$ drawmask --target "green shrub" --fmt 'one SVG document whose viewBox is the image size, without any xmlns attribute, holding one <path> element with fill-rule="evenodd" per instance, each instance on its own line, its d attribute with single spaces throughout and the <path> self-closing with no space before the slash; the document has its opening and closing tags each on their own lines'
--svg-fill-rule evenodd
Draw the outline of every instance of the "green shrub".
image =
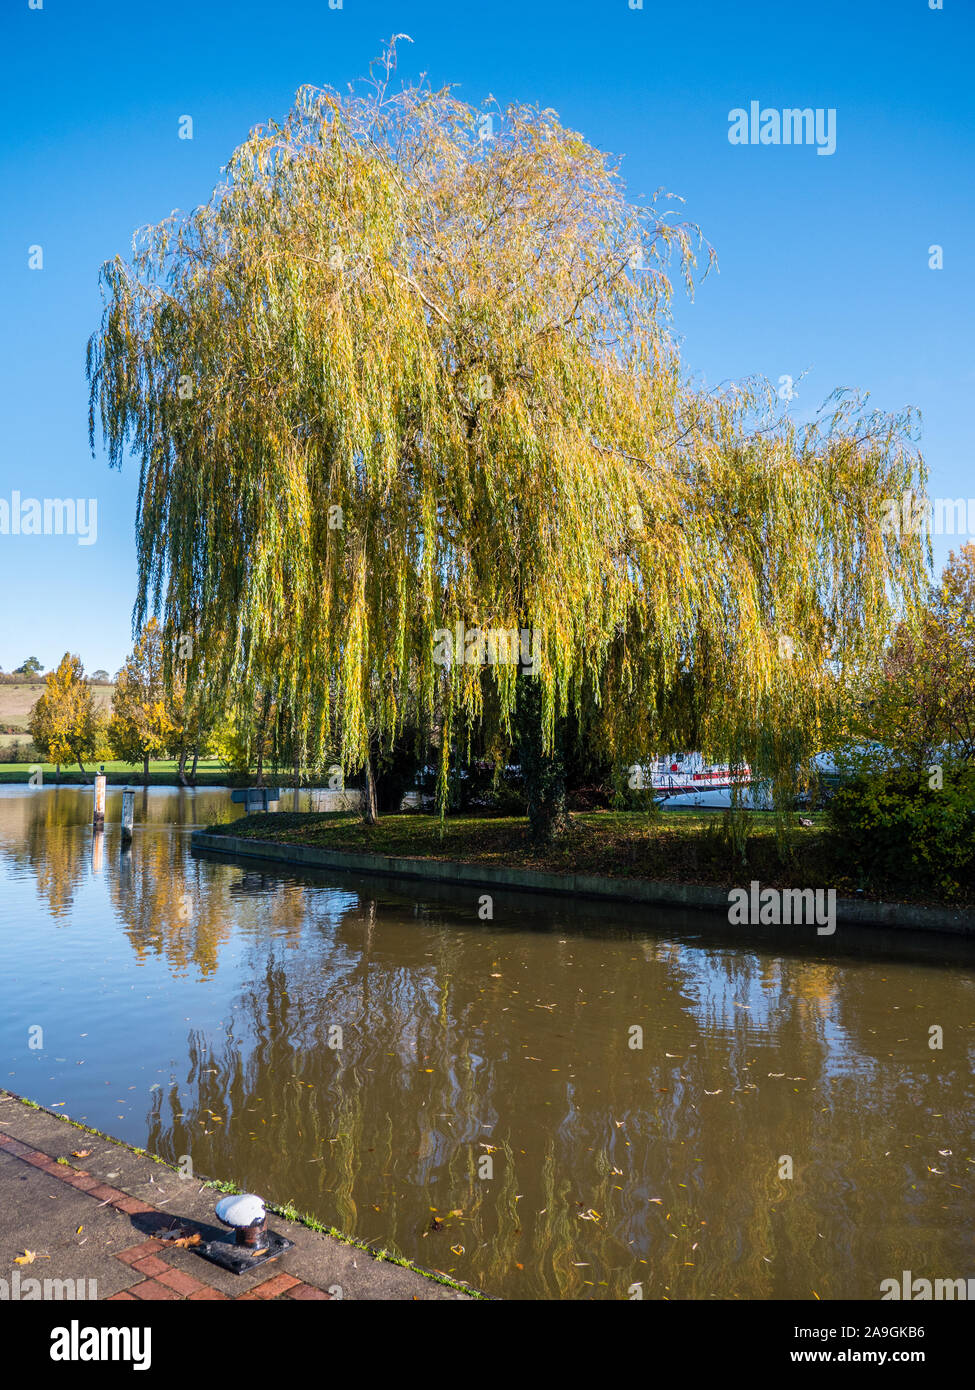
<svg viewBox="0 0 975 1390">
<path fill-rule="evenodd" d="M 943 769 L 943 786 L 932 789 L 927 770 L 919 772 L 900 769 L 857 776 L 836 791 L 826 811 L 834 833 L 836 863 L 863 887 L 879 888 L 886 884 L 908 885 L 935 892 L 947 898 L 968 897 L 975 889 L 975 765 L 967 764 Z"/>
</svg>

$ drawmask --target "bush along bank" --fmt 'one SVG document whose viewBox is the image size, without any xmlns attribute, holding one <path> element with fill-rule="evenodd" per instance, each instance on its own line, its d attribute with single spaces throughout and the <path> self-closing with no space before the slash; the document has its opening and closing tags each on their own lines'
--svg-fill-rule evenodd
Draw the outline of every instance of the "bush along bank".
<svg viewBox="0 0 975 1390">
<path fill-rule="evenodd" d="M 920 770 L 899 769 L 857 776 L 836 791 L 828 806 L 828 819 L 832 828 L 837 869 L 861 889 L 875 892 L 880 886 L 932 896 L 945 902 L 969 901 L 975 898 L 975 766 L 968 763 L 953 766 L 932 765 Z"/>
</svg>

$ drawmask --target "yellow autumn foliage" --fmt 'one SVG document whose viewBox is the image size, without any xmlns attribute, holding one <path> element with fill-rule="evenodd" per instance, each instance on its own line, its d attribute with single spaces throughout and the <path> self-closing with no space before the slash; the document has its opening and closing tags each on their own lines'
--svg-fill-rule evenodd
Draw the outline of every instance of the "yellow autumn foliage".
<svg viewBox="0 0 975 1390">
<path fill-rule="evenodd" d="M 204 206 L 141 232 L 130 258 L 103 266 L 104 319 L 89 345 L 92 441 L 99 426 L 116 466 L 130 447 L 140 460 L 138 621 L 158 610 L 168 631 L 195 634 L 187 688 L 206 687 L 213 705 L 250 709 L 266 690 L 313 758 L 338 734 L 346 767 L 362 765 L 371 737 L 393 738 L 409 720 L 436 734 L 444 764 L 460 717 L 502 739 L 510 730 L 519 666 L 436 662 L 437 633 L 457 625 L 538 633 L 544 740 L 572 705 L 613 756 L 628 760 L 663 746 L 694 746 L 784 784 L 817 746 L 845 672 L 874 653 L 924 573 L 920 540 L 882 529 L 883 503 L 924 479 L 910 419 L 870 411 L 857 396 L 838 397 L 808 426 L 791 421 L 765 381 L 706 391 L 684 372 L 670 323 L 671 275 L 691 286 L 702 241 L 660 194 L 644 204 L 629 199 L 618 164 L 546 111 L 524 105 L 473 107 L 426 85 L 392 91 L 390 58 L 367 88 L 346 94 L 303 88 L 285 122 L 256 130 L 228 162 L 225 181 Z"/>
</svg>

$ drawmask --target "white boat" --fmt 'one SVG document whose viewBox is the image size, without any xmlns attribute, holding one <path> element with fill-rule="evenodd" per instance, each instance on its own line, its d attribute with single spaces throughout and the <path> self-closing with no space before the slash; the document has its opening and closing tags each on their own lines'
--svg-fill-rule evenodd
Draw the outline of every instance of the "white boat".
<svg viewBox="0 0 975 1390">
<path fill-rule="evenodd" d="M 739 804 L 756 808 L 764 807 L 766 798 L 754 788 L 752 774 L 748 765 L 737 768 L 722 764 L 707 764 L 699 752 L 659 755 L 643 770 L 644 786 L 653 791 L 655 798 L 664 809 L 692 806 L 726 808 L 732 806 L 732 788 L 739 788 Z"/>
</svg>

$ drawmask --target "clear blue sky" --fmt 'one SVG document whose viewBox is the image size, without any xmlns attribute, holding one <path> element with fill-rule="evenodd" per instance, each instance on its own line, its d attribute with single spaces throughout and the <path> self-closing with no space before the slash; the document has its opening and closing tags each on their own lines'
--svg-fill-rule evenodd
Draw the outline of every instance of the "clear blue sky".
<svg viewBox="0 0 975 1390">
<path fill-rule="evenodd" d="M 24 0 L 4 0 L 0 20 L 0 139 L 2 335 L 0 342 L 0 495 L 98 498 L 98 543 L 81 547 L 73 537 L 0 536 L 0 664 L 6 671 L 33 653 L 49 668 L 68 647 L 91 669 L 117 670 L 131 645 L 137 469 L 112 470 L 87 447 L 84 349 L 101 313 L 96 279 L 101 261 L 128 250 L 134 228 L 206 199 L 231 151 L 257 123 L 283 115 L 303 82 L 346 86 L 396 31 L 414 38 L 400 47 L 400 72 L 456 85 L 464 99 L 524 100 L 550 106 L 599 147 L 625 155 L 624 170 L 634 196 L 662 186 L 686 198 L 686 213 L 716 246 L 720 267 L 676 313 L 687 365 L 711 382 L 763 372 L 774 380 L 808 370 L 791 408 L 804 417 L 837 385 L 867 388 L 879 408 L 920 407 L 933 496 L 975 496 L 973 298 L 975 7 L 970 0 L 946 0 L 940 12 L 923 0 L 830 0 L 787 6 L 779 0 L 645 0 L 640 10 L 623 0 L 464 3 L 349 0 L 333 11 L 324 0 L 47 0 L 35 11 Z M 732 146 L 727 113 L 753 100 L 765 107 L 836 108 L 837 149 L 828 157 L 807 146 Z M 944 247 L 944 270 L 928 269 L 928 246 Z M 44 269 L 28 270 L 28 246 L 43 246 Z M 193 116 L 194 140 L 177 139 L 179 117 Z M 953 543 L 936 542 L 938 568 Z"/>
</svg>

